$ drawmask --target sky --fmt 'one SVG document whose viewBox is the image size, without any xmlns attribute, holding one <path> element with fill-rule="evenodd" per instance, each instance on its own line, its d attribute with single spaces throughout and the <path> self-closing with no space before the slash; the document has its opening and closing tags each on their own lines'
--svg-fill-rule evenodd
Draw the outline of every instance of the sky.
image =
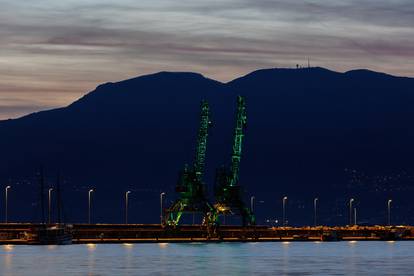
<svg viewBox="0 0 414 276">
<path fill-rule="evenodd" d="M 158 71 L 189 71 L 201 73 L 207 77 L 225 82 L 258 69 L 280 67 L 294 67 L 298 64 L 306 65 L 309 57 L 312 66 L 320 66 L 339 71 L 363 68 L 399 75 L 414 77 L 414 0 L 315 0 L 304 1 L 290 0 L 80 0 L 0 0 L 0 119 L 15 118 L 35 111 L 65 106 L 93 89 L 101 83 L 121 80 Z"/>
</svg>

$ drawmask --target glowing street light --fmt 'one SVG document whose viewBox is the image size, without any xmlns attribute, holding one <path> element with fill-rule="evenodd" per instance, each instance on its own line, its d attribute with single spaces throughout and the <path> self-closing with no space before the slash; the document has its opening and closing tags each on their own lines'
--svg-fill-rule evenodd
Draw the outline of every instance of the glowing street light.
<svg viewBox="0 0 414 276">
<path fill-rule="evenodd" d="M 5 191 L 5 223 L 8 223 L 8 190 L 12 187 L 10 186 L 6 186 Z"/>
<path fill-rule="evenodd" d="M 160 223 L 162 226 L 164 222 L 163 211 L 163 199 L 166 194 L 167 193 L 163 192 L 161 193 L 160 194 Z"/>
<path fill-rule="evenodd" d="M 48 191 L 48 223 L 51 224 L 51 194 L 53 190 L 53 188 L 49 188 Z"/>
<path fill-rule="evenodd" d="M 314 226 L 317 226 L 317 203 L 319 199 L 318 198 L 314 198 Z"/>
<path fill-rule="evenodd" d="M 286 216 L 286 202 L 288 198 L 287 197 L 286 195 L 285 197 L 283 197 L 282 201 L 283 205 L 282 203 L 283 211 L 283 219 L 282 224 L 283 226 L 287 225 Z"/>
<path fill-rule="evenodd" d="M 94 189 L 90 189 L 88 193 L 88 224 L 91 224 L 91 195 L 94 191 Z"/>
<path fill-rule="evenodd" d="M 387 203 L 388 211 L 388 224 L 390 227 L 391 223 L 391 205 L 392 201 L 390 198 Z"/>
<path fill-rule="evenodd" d="M 132 191 L 127 191 L 125 194 L 125 224 L 128 224 L 128 201 L 129 195 L 131 192 Z"/>
<path fill-rule="evenodd" d="M 352 197 L 349 201 L 349 225 L 352 225 L 353 215 L 353 205 L 352 207 L 354 200 Z"/>
</svg>

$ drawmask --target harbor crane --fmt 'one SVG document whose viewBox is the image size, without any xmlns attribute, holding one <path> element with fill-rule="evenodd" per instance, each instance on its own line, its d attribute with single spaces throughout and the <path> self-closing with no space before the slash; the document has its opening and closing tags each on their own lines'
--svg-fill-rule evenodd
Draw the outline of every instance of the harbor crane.
<svg viewBox="0 0 414 276">
<path fill-rule="evenodd" d="M 230 169 L 224 166 L 218 169 L 216 173 L 215 194 L 216 202 L 214 206 L 218 215 L 237 215 L 241 216 L 243 226 L 248 225 L 255 225 L 255 217 L 250 209 L 247 208 L 242 198 L 242 193 L 239 181 L 240 162 L 242 153 L 242 149 L 244 134 L 247 122 L 247 116 L 246 111 L 245 98 L 241 96 L 237 96 L 236 118 L 234 132 Z"/>
<path fill-rule="evenodd" d="M 184 213 L 192 213 L 193 215 L 197 213 L 202 214 L 204 218 L 204 223 L 207 225 L 214 223 L 216 218 L 214 206 L 208 201 L 205 186 L 203 181 L 208 135 L 208 131 L 211 125 L 209 105 L 206 101 L 202 101 L 201 105 L 200 124 L 198 134 L 194 163 L 192 167 L 185 165 L 183 170 L 180 173 L 176 187 L 176 191 L 179 195 L 178 199 L 173 203 L 171 207 L 166 210 L 164 221 L 168 226 L 177 226 Z"/>
</svg>

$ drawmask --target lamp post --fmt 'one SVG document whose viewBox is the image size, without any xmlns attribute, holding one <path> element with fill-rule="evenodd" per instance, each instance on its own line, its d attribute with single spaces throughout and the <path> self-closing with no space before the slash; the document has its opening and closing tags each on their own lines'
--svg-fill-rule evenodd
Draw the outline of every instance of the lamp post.
<svg viewBox="0 0 414 276">
<path fill-rule="evenodd" d="M 284 227 L 287 223 L 286 222 L 286 202 L 288 198 L 287 197 L 286 195 L 284 198 L 283 196 L 282 204 L 283 212 L 283 216 L 282 220 L 283 218 L 282 224 Z"/>
<path fill-rule="evenodd" d="M 250 201 L 250 208 L 252 215 L 254 211 L 255 196 L 251 196 Z"/>
<path fill-rule="evenodd" d="M 314 198 L 314 226 L 317 226 L 317 203 L 319 199 L 318 198 Z"/>
<path fill-rule="evenodd" d="M 391 205 L 392 201 L 390 198 L 387 203 L 388 211 L 388 216 L 387 220 L 388 222 L 388 226 L 392 225 L 391 224 Z"/>
<path fill-rule="evenodd" d="M 125 194 L 125 224 L 128 224 L 128 203 L 129 195 L 131 192 L 132 191 L 127 191 Z"/>
<path fill-rule="evenodd" d="M 51 224 L 51 194 L 53 190 L 53 188 L 49 188 L 48 191 L 48 223 Z"/>
<path fill-rule="evenodd" d="M 10 186 L 6 186 L 5 191 L 5 223 L 8 223 L 8 190 L 12 187 Z"/>
<path fill-rule="evenodd" d="M 163 213 L 163 199 L 165 195 L 165 192 L 161 192 L 163 193 L 160 193 L 160 223 L 162 226 L 164 222 Z"/>
<path fill-rule="evenodd" d="M 353 205 L 352 207 L 354 200 L 352 197 L 349 201 L 349 225 L 352 225 L 353 215 Z"/>
<path fill-rule="evenodd" d="M 357 208 L 354 208 L 354 225 L 357 225 Z"/>
<path fill-rule="evenodd" d="M 90 189 L 88 193 L 88 224 L 91 224 L 91 195 L 94 191 L 94 189 Z"/>
</svg>

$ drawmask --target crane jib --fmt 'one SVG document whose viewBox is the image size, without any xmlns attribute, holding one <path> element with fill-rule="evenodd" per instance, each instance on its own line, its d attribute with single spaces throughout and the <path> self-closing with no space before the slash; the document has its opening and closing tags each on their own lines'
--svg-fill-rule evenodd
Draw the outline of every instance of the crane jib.
<svg viewBox="0 0 414 276">
<path fill-rule="evenodd" d="M 233 186 L 237 185 L 239 174 L 239 169 L 241 157 L 242 150 L 242 146 L 244 135 L 244 130 L 246 126 L 247 120 L 245 101 L 244 97 L 238 95 L 237 99 L 236 122 L 234 132 L 234 136 L 232 152 L 231 174 L 230 185 Z"/>
<path fill-rule="evenodd" d="M 196 149 L 196 153 L 194 163 L 194 170 L 198 179 L 201 180 L 204 174 L 205 160 L 207 146 L 208 130 L 211 124 L 210 117 L 209 105 L 206 101 L 202 101 L 201 106 L 200 124 L 197 141 Z"/>
</svg>

